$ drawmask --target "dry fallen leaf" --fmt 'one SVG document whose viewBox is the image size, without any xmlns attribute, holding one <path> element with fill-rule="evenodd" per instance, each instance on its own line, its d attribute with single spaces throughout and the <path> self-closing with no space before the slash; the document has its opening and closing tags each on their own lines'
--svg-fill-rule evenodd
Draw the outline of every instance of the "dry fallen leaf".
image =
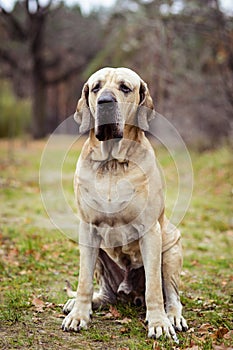
<svg viewBox="0 0 233 350">
<path fill-rule="evenodd" d="M 202 335 L 208 334 L 214 332 L 215 330 L 215 329 L 212 325 L 208 323 L 203 323 L 205 324 L 202 324 L 199 328 L 197 332 Z"/>
<path fill-rule="evenodd" d="M 54 303 L 50 302 L 45 302 L 46 308 L 55 308 L 56 306 Z"/>
<path fill-rule="evenodd" d="M 213 344 L 213 350 L 232 350 L 232 347 L 227 347 L 227 346 L 223 344 L 221 345 L 217 345 Z"/>
<path fill-rule="evenodd" d="M 105 319 L 113 319 L 114 318 L 112 314 L 112 313 L 109 312 L 102 317 Z"/>
<path fill-rule="evenodd" d="M 119 335 L 111 335 L 111 339 L 115 339 L 119 338 Z"/>
<path fill-rule="evenodd" d="M 32 304 L 34 305 L 37 312 L 42 312 L 44 311 L 45 303 L 44 304 L 43 300 L 40 299 L 35 297 L 34 299 L 33 297 Z"/>
<path fill-rule="evenodd" d="M 193 328 L 189 328 L 187 332 L 188 333 L 194 333 L 195 329 L 192 327 Z"/>
<path fill-rule="evenodd" d="M 109 310 L 113 317 L 118 318 L 120 317 L 120 313 L 119 312 L 115 307 L 112 306 L 111 305 Z"/>
<path fill-rule="evenodd" d="M 124 327 L 121 327 L 123 328 L 120 328 L 120 333 L 123 334 L 128 332 L 128 328 Z"/>
<path fill-rule="evenodd" d="M 22 270 L 18 273 L 23 276 L 24 275 L 28 275 L 32 273 L 32 270 Z"/>
<path fill-rule="evenodd" d="M 233 341 L 233 330 L 228 331 L 224 336 L 224 339 L 228 340 L 232 339 Z"/>
<path fill-rule="evenodd" d="M 218 327 L 220 328 L 216 330 L 212 336 L 213 339 L 222 339 L 224 336 L 225 335 L 228 333 L 228 329 L 224 327 Z"/>
<path fill-rule="evenodd" d="M 124 324 L 130 324 L 128 323 L 132 322 L 132 320 L 126 317 L 125 318 L 121 320 L 117 320 L 117 323 Z"/>
<path fill-rule="evenodd" d="M 160 346 L 158 341 L 154 341 L 153 346 L 153 350 L 161 350 L 161 346 Z"/>
</svg>

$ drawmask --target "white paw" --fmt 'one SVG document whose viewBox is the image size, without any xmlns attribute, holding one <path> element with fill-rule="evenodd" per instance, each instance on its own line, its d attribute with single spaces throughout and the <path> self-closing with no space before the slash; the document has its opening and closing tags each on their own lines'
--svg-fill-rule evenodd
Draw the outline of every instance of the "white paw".
<svg viewBox="0 0 233 350">
<path fill-rule="evenodd" d="M 63 313 L 65 314 L 69 314 L 72 310 L 75 304 L 76 298 L 71 298 L 73 299 L 69 299 L 63 307 Z"/>
<path fill-rule="evenodd" d="M 172 315 L 168 315 L 168 317 L 171 323 L 177 331 L 186 331 L 188 330 L 188 326 L 186 321 L 184 317 L 182 315 L 176 316 Z"/>
<path fill-rule="evenodd" d="M 73 331 L 78 332 L 82 329 L 87 329 L 87 326 L 90 320 L 90 316 L 82 316 L 77 310 L 75 306 L 70 313 L 66 316 L 62 323 L 62 330 L 65 331 Z"/>
<path fill-rule="evenodd" d="M 148 337 L 151 338 L 157 339 L 161 337 L 162 336 L 164 336 L 168 338 L 172 338 L 177 344 L 179 343 L 175 330 L 171 323 L 167 317 L 165 317 L 156 321 L 152 322 L 149 321 L 148 332 Z"/>
</svg>

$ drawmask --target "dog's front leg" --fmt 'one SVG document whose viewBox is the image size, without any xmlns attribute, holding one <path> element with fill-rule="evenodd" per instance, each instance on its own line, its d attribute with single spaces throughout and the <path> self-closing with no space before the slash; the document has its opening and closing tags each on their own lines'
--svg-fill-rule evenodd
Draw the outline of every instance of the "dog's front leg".
<svg viewBox="0 0 233 350">
<path fill-rule="evenodd" d="M 86 329 L 89 322 L 92 310 L 93 282 L 94 271 L 99 251 L 99 248 L 97 242 L 91 242 L 88 238 L 88 234 L 90 238 L 90 232 L 88 232 L 86 238 L 84 236 L 85 232 L 81 227 L 85 225 L 80 225 L 80 242 L 81 242 L 79 247 L 80 251 L 80 263 L 79 280 L 76 299 L 73 307 L 69 314 L 65 318 L 62 324 L 62 329 L 65 331 L 78 331 L 82 329 Z"/>
<path fill-rule="evenodd" d="M 162 278 L 161 274 L 162 254 L 162 240 L 161 231 L 159 223 L 153 227 L 140 239 L 140 248 L 145 271 L 146 282 L 146 286 L 145 295 L 147 312 L 146 313 L 146 320 L 148 323 L 148 337 L 153 338 L 158 338 L 164 334 L 168 337 L 172 337 L 176 342 L 177 339 L 175 331 L 172 325 L 165 312 L 162 288 Z"/>
</svg>

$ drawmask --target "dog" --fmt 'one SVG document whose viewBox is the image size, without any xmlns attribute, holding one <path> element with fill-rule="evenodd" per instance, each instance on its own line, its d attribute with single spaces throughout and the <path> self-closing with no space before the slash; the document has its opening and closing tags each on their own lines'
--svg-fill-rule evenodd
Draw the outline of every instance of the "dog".
<svg viewBox="0 0 233 350">
<path fill-rule="evenodd" d="M 61 326 L 64 331 L 79 331 L 87 328 L 93 309 L 106 306 L 119 300 L 131 301 L 137 305 L 145 304 L 149 338 L 157 338 L 164 335 L 177 341 L 176 331 L 185 331 L 189 328 L 183 314 L 178 290 L 182 265 L 182 253 L 180 231 L 170 223 L 164 214 L 165 210 L 163 184 L 154 151 L 145 133 L 149 128 L 149 123 L 155 115 L 153 102 L 146 83 L 133 71 L 127 68 L 103 68 L 92 75 L 84 85 L 74 118 L 80 125 L 80 133 L 89 132 L 89 136 L 84 145 L 78 161 L 74 179 L 74 189 L 80 222 L 79 231 L 80 262 L 79 281 L 76 294 L 70 291 L 69 295 L 75 297 L 68 300 L 63 309 L 66 315 Z M 93 282 L 94 272 L 100 286 L 99 293 L 94 293 Z"/>
</svg>

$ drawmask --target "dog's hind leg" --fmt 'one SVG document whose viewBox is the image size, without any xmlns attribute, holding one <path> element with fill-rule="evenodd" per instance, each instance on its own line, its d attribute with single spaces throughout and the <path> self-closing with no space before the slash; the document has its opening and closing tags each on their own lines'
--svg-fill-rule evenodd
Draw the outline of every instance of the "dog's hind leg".
<svg viewBox="0 0 233 350">
<path fill-rule="evenodd" d="M 117 291 L 120 284 L 124 278 L 124 271 L 108 256 L 106 252 L 100 249 L 99 254 L 97 261 L 95 273 L 96 280 L 100 287 L 99 292 L 94 294 L 92 305 L 93 309 L 95 309 L 106 306 L 108 304 L 112 304 L 116 302 L 117 296 Z"/>
<path fill-rule="evenodd" d="M 182 267 L 182 249 L 180 239 L 177 240 L 176 244 L 162 254 L 162 270 L 163 284 L 163 288 L 165 303 L 165 309 L 168 317 L 176 330 L 181 331 L 186 331 L 188 328 L 186 321 L 182 315 L 182 306 L 180 300 L 179 293 L 180 275 Z"/>
</svg>

